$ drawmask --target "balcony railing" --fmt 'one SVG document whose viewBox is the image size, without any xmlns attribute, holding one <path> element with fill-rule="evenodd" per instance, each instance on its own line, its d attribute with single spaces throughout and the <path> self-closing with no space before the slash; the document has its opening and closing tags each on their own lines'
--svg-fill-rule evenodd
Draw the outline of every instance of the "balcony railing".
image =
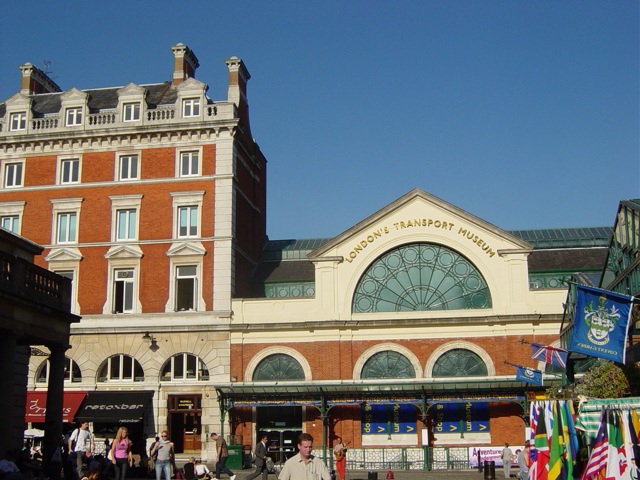
<svg viewBox="0 0 640 480">
<path fill-rule="evenodd" d="M 65 312 L 70 312 L 71 300 L 71 280 L 56 274 L 22 259 L 0 251 L 0 293 Z"/>
</svg>

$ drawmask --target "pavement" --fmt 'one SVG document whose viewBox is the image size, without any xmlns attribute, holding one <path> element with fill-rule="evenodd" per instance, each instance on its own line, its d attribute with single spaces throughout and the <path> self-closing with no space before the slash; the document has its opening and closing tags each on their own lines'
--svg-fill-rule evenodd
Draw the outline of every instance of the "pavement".
<svg viewBox="0 0 640 480">
<path fill-rule="evenodd" d="M 394 480 L 484 480 L 484 474 L 476 470 L 444 470 L 436 471 L 406 470 L 394 471 Z M 369 480 L 369 472 L 364 470 L 347 470 L 345 480 Z M 243 480 L 254 470 L 236 470 L 237 480 Z M 377 480 L 386 480 L 386 471 L 377 471 Z M 503 480 L 502 471 L 496 473 L 496 479 Z M 275 475 L 270 474 L 267 480 L 275 480 Z M 225 480 L 225 476 L 220 480 Z"/>
</svg>

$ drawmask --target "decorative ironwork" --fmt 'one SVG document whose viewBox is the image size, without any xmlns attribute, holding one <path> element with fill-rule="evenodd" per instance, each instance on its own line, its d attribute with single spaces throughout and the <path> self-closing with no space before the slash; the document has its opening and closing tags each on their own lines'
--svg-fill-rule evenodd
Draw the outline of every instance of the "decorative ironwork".
<svg viewBox="0 0 640 480">
<path fill-rule="evenodd" d="M 273 354 L 263 359 L 256 368 L 253 375 L 253 381 L 300 380 L 305 380 L 305 375 L 303 369 L 299 362 L 291 356 L 284 354 Z"/>
<path fill-rule="evenodd" d="M 433 377 L 456 377 L 479 376 L 487 376 L 488 373 L 486 365 L 482 359 L 475 353 L 469 350 L 463 349 L 452 349 L 445 353 L 440 357 L 436 361 L 433 368 Z"/>
<path fill-rule="evenodd" d="M 389 350 L 374 354 L 367 360 L 362 369 L 361 379 L 386 379 L 391 378 L 395 379 L 402 378 L 415 378 L 416 374 L 413 366 L 409 360 L 403 355 L 394 351 Z"/>
<path fill-rule="evenodd" d="M 352 302 L 352 311 L 356 313 L 470 309 L 483 309 L 492 307 L 491 295 L 485 280 L 475 266 L 460 254 L 441 245 L 422 243 L 416 243 L 402 246 L 388 252 L 377 259 L 367 270 L 358 282 Z"/>
</svg>

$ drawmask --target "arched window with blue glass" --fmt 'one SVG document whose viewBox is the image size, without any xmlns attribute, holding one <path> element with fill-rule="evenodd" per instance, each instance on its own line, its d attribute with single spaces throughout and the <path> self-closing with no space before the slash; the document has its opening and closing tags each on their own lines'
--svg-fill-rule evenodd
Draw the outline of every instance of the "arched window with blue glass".
<svg viewBox="0 0 640 480">
<path fill-rule="evenodd" d="M 491 294 L 483 276 L 469 260 L 460 254 L 442 245 L 426 243 L 414 243 L 401 246 L 387 252 L 374 261 L 367 269 L 359 280 L 353 296 L 352 310 L 355 313 L 395 312 L 472 309 L 486 309 L 492 306 Z"/>
<path fill-rule="evenodd" d="M 305 376 L 304 371 L 301 365 L 296 359 L 289 355 L 285 354 L 273 354 L 262 359 L 255 369 L 253 375 L 253 381 L 288 381 L 305 380 Z"/>
</svg>

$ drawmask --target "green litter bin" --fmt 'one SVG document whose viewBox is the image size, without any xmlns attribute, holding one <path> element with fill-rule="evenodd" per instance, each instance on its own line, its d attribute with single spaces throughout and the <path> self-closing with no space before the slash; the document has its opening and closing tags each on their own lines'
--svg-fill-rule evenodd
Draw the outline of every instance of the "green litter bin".
<svg viewBox="0 0 640 480">
<path fill-rule="evenodd" d="M 229 455 L 226 462 L 226 466 L 233 471 L 234 470 L 240 470 L 242 467 L 242 453 L 243 455 L 242 445 L 228 445 L 228 451 Z"/>
</svg>

